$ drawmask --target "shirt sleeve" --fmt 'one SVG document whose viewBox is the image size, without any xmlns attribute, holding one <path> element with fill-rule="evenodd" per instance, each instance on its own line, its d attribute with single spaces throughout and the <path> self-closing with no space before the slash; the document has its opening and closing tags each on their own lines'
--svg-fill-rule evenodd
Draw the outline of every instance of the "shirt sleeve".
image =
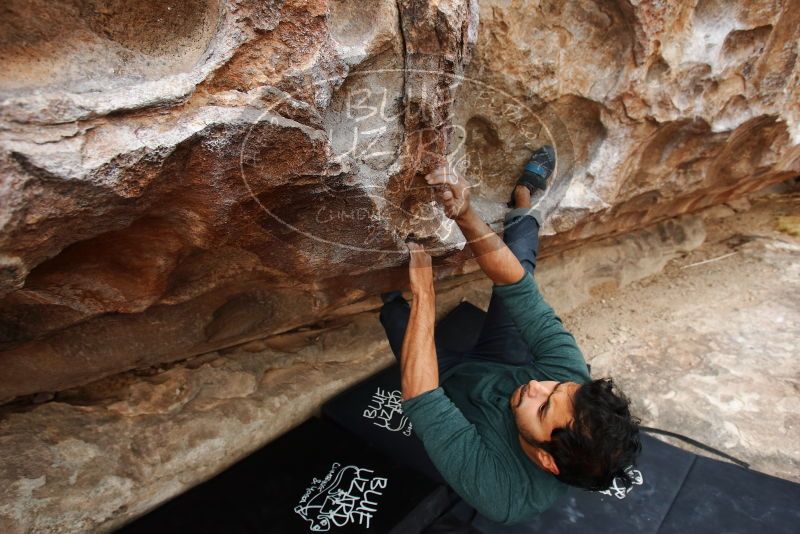
<svg viewBox="0 0 800 534">
<path fill-rule="evenodd" d="M 512 501 L 510 478 L 507 467 L 497 454 L 486 446 L 474 425 L 467 420 L 440 387 L 403 402 L 403 411 L 412 423 L 414 432 L 421 440 L 431 460 L 442 476 L 458 495 L 482 514 L 493 521 L 504 523 L 511 519 Z"/>
<path fill-rule="evenodd" d="M 493 290 L 502 300 L 525 342 L 531 351 L 536 367 L 551 379 L 561 381 L 575 381 L 579 383 L 590 382 L 590 377 L 586 363 L 573 335 L 565 329 L 561 320 L 555 313 L 552 307 L 544 300 L 532 275 L 527 272 L 520 280 L 512 284 L 493 286 Z"/>
</svg>

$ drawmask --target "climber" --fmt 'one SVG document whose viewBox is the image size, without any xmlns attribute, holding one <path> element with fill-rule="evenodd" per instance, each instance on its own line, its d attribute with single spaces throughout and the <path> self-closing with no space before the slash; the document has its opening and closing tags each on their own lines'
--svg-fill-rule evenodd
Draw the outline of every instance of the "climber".
<svg viewBox="0 0 800 534">
<path fill-rule="evenodd" d="M 615 478 L 630 482 L 625 469 L 633 463 L 640 449 L 637 422 L 630 414 L 628 400 L 615 388 L 611 379 L 592 380 L 584 358 L 573 337 L 540 294 L 534 276 L 542 214 L 533 204 L 545 193 L 556 161 L 553 148 L 547 145 L 535 152 L 513 190 L 502 241 L 482 220 L 470 203 L 469 186 L 463 177 L 443 166 L 425 177 L 428 184 L 434 188 L 447 216 L 457 222 L 482 270 L 494 282 L 490 303 L 479 338 L 472 349 L 458 354 L 436 345 L 434 337 L 435 300 L 431 259 L 420 244 L 410 243 L 409 279 L 413 298 L 410 306 L 399 291 L 384 293 L 380 318 L 401 368 L 402 408 L 440 474 L 464 500 L 489 519 L 509 525 L 533 518 L 549 507 L 570 485 L 592 490 L 605 490 Z"/>
</svg>

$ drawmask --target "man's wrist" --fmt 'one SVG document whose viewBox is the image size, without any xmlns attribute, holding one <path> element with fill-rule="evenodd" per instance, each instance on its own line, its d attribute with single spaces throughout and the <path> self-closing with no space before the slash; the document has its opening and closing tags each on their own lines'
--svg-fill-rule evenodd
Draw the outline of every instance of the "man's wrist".
<svg viewBox="0 0 800 534">
<path fill-rule="evenodd" d="M 477 213 L 471 205 L 464 211 L 464 212 L 455 219 L 456 222 L 460 227 L 474 223 L 476 216 L 479 220 L 480 218 Z"/>
</svg>

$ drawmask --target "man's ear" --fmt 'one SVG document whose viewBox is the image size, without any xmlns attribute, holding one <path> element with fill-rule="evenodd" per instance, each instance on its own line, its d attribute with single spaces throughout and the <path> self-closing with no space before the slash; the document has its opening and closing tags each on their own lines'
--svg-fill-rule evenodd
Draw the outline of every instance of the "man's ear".
<svg viewBox="0 0 800 534">
<path fill-rule="evenodd" d="M 556 476 L 560 473 L 557 465 L 552 455 L 540 448 L 539 448 L 534 451 L 540 466 L 546 471 Z"/>
</svg>

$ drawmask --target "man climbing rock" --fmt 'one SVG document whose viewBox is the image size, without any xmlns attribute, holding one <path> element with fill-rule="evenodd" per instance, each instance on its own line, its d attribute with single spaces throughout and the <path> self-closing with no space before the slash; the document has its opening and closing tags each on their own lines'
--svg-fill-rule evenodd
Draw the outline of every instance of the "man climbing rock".
<svg viewBox="0 0 800 534">
<path fill-rule="evenodd" d="M 409 243 L 410 257 L 409 275 L 413 299 L 410 306 L 398 291 L 385 294 L 380 317 L 396 357 L 400 360 L 404 411 L 441 476 L 466 501 L 491 520 L 508 524 L 531 519 L 546 509 L 571 485 L 592 490 L 606 489 L 616 476 L 626 480 L 625 468 L 632 464 L 640 448 L 637 421 L 630 414 L 627 399 L 617 391 L 610 379 L 592 380 L 577 342 L 543 298 L 534 279 L 541 215 L 534 203 L 546 191 L 555 163 L 554 151 L 547 145 L 534 153 L 513 191 L 502 241 L 482 220 L 470 204 L 469 187 L 464 178 L 443 167 L 425 178 L 434 187 L 447 215 L 459 225 L 484 273 L 494 282 L 490 304 L 476 345 L 468 352 L 456 353 L 437 346 L 434 337 L 435 302 L 431 258 L 419 244 Z"/>
</svg>

